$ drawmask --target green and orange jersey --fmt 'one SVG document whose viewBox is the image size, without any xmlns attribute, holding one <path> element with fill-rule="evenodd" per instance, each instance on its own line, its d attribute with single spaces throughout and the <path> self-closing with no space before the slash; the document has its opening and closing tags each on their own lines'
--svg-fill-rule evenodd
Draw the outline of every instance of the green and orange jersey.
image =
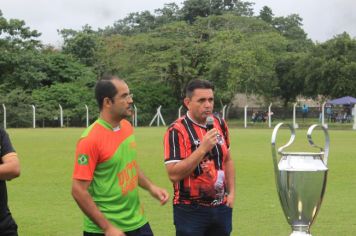
<svg viewBox="0 0 356 236">
<path fill-rule="evenodd" d="M 99 119 L 85 130 L 77 144 L 75 164 L 73 178 L 75 179 L 91 181 L 88 191 L 99 209 L 112 224 L 124 231 L 132 231 L 142 226 L 147 223 L 144 213 L 139 200 L 138 191 L 138 166 L 136 160 L 136 144 L 132 126 L 127 120 L 120 121 L 120 129 L 115 131 L 108 123 L 101 119 Z M 84 216 L 84 232 L 102 233 L 102 230 L 86 216 Z"/>
</svg>

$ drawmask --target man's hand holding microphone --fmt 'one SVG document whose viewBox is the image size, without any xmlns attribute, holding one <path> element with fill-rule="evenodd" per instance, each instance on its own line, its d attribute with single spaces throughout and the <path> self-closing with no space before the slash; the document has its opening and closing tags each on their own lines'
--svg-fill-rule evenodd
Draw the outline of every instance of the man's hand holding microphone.
<svg viewBox="0 0 356 236">
<path fill-rule="evenodd" d="M 213 147 L 217 144 L 218 140 L 217 138 L 218 134 L 219 134 L 217 129 L 215 128 L 214 127 L 214 119 L 212 116 L 208 116 L 207 119 L 206 125 L 207 129 L 207 132 L 203 138 L 200 144 L 200 148 L 202 148 L 206 153 L 210 152 Z"/>
</svg>

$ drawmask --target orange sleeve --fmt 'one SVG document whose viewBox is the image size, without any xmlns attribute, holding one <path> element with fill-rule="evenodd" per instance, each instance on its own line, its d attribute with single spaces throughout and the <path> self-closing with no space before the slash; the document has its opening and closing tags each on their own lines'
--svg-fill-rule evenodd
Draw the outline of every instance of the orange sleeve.
<svg viewBox="0 0 356 236">
<path fill-rule="evenodd" d="M 75 159 L 73 177 L 74 179 L 87 180 L 92 180 L 96 166 L 99 161 L 99 154 L 97 148 L 95 144 L 94 139 L 90 139 L 87 137 L 78 141 L 75 155 Z"/>
</svg>

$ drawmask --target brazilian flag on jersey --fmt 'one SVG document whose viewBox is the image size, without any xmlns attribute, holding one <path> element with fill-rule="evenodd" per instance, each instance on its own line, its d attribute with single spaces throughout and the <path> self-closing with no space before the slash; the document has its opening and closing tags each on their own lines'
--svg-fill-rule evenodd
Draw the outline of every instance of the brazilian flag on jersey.
<svg viewBox="0 0 356 236">
<path fill-rule="evenodd" d="M 75 164 L 73 178 L 75 179 L 92 181 L 88 190 L 95 203 L 100 210 L 111 223 L 123 231 L 131 231 L 141 227 L 147 223 L 138 195 L 138 166 L 136 160 L 136 143 L 131 124 L 126 120 L 120 121 L 120 130 L 114 130 L 108 123 L 100 118 L 85 130 L 77 144 Z M 102 230 L 93 222 L 88 217 L 84 216 L 84 232 L 102 233 Z"/>
</svg>

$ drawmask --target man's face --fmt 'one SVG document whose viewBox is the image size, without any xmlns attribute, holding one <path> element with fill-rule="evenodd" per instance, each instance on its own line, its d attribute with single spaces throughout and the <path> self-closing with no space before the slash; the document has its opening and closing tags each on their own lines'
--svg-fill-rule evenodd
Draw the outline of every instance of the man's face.
<svg viewBox="0 0 356 236">
<path fill-rule="evenodd" d="M 113 101 L 110 108 L 110 112 L 112 116 L 115 120 L 120 118 L 120 120 L 128 117 L 132 115 L 132 105 L 133 103 L 132 94 L 130 94 L 130 91 L 126 83 L 122 81 L 116 80 L 112 80 L 112 82 L 118 92 L 117 93 L 113 98 Z"/>
<path fill-rule="evenodd" d="M 214 95 L 212 89 L 195 89 L 193 93 L 191 98 L 188 97 L 184 99 L 184 102 L 189 111 L 189 113 L 195 121 L 201 124 L 205 124 L 206 120 L 206 118 L 212 114 L 214 105 Z"/>
</svg>

